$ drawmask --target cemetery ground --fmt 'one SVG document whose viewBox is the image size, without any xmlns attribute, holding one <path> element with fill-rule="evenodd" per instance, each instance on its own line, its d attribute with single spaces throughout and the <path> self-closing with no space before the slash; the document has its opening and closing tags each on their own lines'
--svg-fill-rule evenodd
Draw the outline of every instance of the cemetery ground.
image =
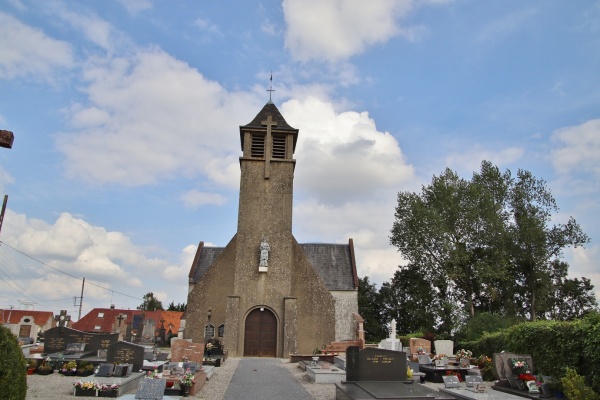
<svg viewBox="0 0 600 400">
<path fill-rule="evenodd" d="M 73 382 L 79 379 L 76 377 L 67 377 L 57 373 L 45 376 L 36 374 L 27 376 L 27 380 L 28 390 L 26 399 L 31 400 L 36 399 L 41 400 L 66 399 L 70 398 L 77 399 L 85 399 L 93 397 L 77 397 L 73 396 Z M 229 385 L 231 379 L 241 359 L 237 358 L 228 358 L 226 362 L 219 367 L 196 396 L 189 396 L 193 398 L 207 400 L 218 400 L 225 399 L 225 393 Z M 297 367 L 297 363 L 292 363 L 285 359 L 280 359 L 281 363 L 281 367 L 287 369 L 292 376 L 309 392 L 313 399 L 320 400 L 331 400 L 335 399 L 335 388 L 333 384 L 317 384 L 311 383 L 305 373 Z"/>
</svg>

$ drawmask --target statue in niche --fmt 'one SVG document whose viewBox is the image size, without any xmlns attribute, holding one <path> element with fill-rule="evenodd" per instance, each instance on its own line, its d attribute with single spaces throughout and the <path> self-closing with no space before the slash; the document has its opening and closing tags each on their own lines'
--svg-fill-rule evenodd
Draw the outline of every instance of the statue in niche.
<svg viewBox="0 0 600 400">
<path fill-rule="evenodd" d="M 268 262 L 270 247 L 268 242 L 264 239 L 263 239 L 260 245 L 260 260 L 259 267 L 268 267 Z"/>
</svg>

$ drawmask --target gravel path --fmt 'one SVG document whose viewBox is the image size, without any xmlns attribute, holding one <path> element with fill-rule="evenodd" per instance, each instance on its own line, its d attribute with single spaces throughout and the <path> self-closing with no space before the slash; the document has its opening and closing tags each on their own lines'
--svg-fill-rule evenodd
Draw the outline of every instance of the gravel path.
<svg viewBox="0 0 600 400">
<path fill-rule="evenodd" d="M 28 390 L 26 399 L 61 400 L 72 398 L 75 399 L 73 395 L 73 386 L 72 382 L 79 380 L 75 377 L 66 377 L 57 373 L 45 376 L 35 374 L 27 377 Z M 223 400 L 231 379 L 240 361 L 240 358 L 228 358 L 226 362 L 220 367 L 215 369 L 214 373 L 210 379 L 196 396 L 189 396 L 193 398 L 207 400 Z M 295 363 L 293 364 L 285 359 L 278 359 L 280 367 L 288 370 L 292 377 L 298 381 L 309 392 L 313 399 L 318 400 L 331 400 L 335 399 L 335 388 L 333 384 L 314 384 L 310 383 L 304 372 L 299 369 Z M 77 397 L 77 399 L 91 399 L 96 397 Z"/>
</svg>

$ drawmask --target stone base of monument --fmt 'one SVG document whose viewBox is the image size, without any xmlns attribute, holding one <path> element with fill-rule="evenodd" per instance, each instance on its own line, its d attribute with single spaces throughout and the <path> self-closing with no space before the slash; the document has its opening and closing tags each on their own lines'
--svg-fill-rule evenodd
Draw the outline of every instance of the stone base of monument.
<svg viewBox="0 0 600 400">
<path fill-rule="evenodd" d="M 346 370 L 346 359 L 345 355 L 346 354 L 334 357 L 334 365 L 338 368 L 343 369 L 341 370 Z"/>
<path fill-rule="evenodd" d="M 341 382 L 346 379 L 346 372 L 336 367 L 333 364 L 324 362 L 319 362 L 316 367 L 312 367 L 308 363 L 305 368 L 306 373 L 309 379 L 312 383 L 323 384 L 330 384 L 337 383 Z"/>
<path fill-rule="evenodd" d="M 291 355 L 290 356 L 290 362 L 293 363 L 297 363 L 301 361 L 311 361 L 313 357 L 318 356 L 320 361 L 323 361 L 328 362 L 333 364 L 334 362 L 334 358 L 338 355 L 336 354 L 317 354 L 305 355 L 293 354 Z"/>
<path fill-rule="evenodd" d="M 336 383 L 336 400 L 352 400 L 391 399 L 416 400 L 426 399 L 449 400 L 454 400 L 456 397 L 447 395 L 423 385 L 413 384 L 411 380 L 409 384 L 402 382 L 378 381 L 361 381 L 357 382 L 348 382 Z"/>
</svg>

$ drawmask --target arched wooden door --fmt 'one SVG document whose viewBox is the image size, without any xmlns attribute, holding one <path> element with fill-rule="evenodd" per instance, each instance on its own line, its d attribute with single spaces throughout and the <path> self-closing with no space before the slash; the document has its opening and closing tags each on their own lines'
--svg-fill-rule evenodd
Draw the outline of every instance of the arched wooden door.
<svg viewBox="0 0 600 400">
<path fill-rule="evenodd" d="M 261 309 L 255 309 L 248 314 L 245 324 L 244 349 L 244 356 L 257 357 L 276 357 L 277 337 L 277 320 L 275 316 L 270 310 L 265 308 Z"/>
</svg>

